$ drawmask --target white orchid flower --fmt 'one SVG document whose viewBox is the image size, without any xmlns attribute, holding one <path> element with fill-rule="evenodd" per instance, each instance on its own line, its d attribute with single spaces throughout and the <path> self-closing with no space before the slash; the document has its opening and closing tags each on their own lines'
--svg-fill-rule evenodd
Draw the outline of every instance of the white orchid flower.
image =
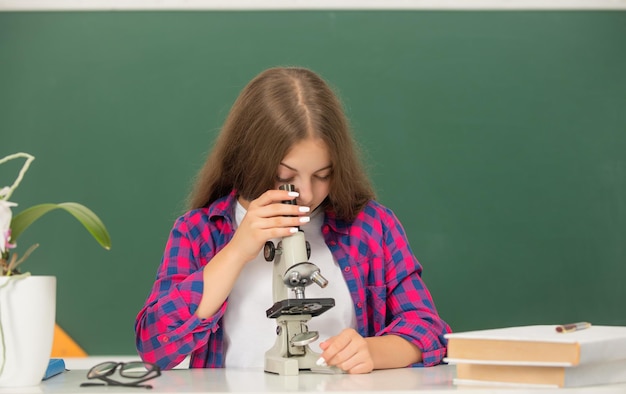
<svg viewBox="0 0 626 394">
<path fill-rule="evenodd" d="M 11 233 L 10 226 L 12 218 L 12 212 L 10 208 L 18 205 L 15 203 L 0 199 L 0 255 L 2 255 L 8 248 L 12 248 L 13 246 L 9 241 Z M 0 190 L 0 195 L 2 193 Z"/>
</svg>

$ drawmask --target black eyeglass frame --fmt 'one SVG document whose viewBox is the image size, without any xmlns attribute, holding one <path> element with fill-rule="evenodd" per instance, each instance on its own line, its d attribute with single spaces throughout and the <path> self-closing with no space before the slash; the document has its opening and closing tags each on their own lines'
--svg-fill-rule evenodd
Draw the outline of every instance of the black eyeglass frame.
<svg viewBox="0 0 626 394">
<path fill-rule="evenodd" d="M 111 361 L 97 364 L 90 369 L 87 374 L 87 379 L 98 379 L 103 381 L 104 383 L 85 382 L 80 384 L 80 387 L 98 386 L 107 385 L 112 386 L 135 387 L 143 387 L 149 389 L 153 389 L 152 385 L 140 384 L 144 382 L 159 377 L 161 374 L 161 370 L 159 366 L 153 363 L 141 361 L 125 362 L 115 362 Z M 142 376 L 131 376 L 124 374 L 124 366 L 130 365 L 133 364 L 140 364 L 151 367 Z M 125 378 L 134 379 L 138 379 L 131 382 L 121 382 L 109 377 L 119 370 L 119 375 Z M 105 373 L 95 373 L 95 369 L 104 365 L 112 365 Z"/>
</svg>

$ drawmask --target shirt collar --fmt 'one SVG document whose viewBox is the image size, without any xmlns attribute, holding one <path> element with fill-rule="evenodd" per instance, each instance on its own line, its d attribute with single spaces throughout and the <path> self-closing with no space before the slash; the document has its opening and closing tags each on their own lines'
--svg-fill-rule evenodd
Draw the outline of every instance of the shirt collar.
<svg viewBox="0 0 626 394">
<path fill-rule="evenodd" d="M 349 226 L 347 222 L 338 218 L 335 212 L 331 209 L 328 209 L 325 211 L 324 224 L 328 225 L 331 230 L 337 233 L 346 235 L 350 232 L 348 230 Z"/>
<path fill-rule="evenodd" d="M 228 195 L 223 196 L 219 198 L 209 205 L 208 210 L 209 219 L 213 220 L 219 217 L 226 218 L 230 223 L 234 223 L 234 210 L 236 206 L 237 197 L 238 193 L 234 188 Z"/>
</svg>

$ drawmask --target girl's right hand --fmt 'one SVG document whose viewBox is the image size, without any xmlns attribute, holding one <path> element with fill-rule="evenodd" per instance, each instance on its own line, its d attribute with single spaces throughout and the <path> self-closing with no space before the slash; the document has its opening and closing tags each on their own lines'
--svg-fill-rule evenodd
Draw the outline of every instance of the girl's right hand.
<svg viewBox="0 0 626 394">
<path fill-rule="evenodd" d="M 265 242 L 273 238 L 280 238 L 288 236 L 298 231 L 297 227 L 311 220 L 308 215 L 310 208 L 305 206 L 301 206 L 283 203 L 283 201 L 295 199 L 299 193 L 278 190 L 268 190 L 256 199 L 250 202 L 240 199 L 240 203 L 247 208 L 247 212 L 237 229 L 229 245 L 240 254 L 242 261 L 246 263 L 255 258 L 264 246 Z"/>
</svg>

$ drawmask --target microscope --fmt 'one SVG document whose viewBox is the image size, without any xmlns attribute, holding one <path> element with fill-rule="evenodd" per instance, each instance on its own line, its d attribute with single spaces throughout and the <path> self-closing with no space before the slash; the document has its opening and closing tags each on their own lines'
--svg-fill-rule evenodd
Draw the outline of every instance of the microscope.
<svg viewBox="0 0 626 394">
<path fill-rule="evenodd" d="M 307 261 L 310 257 L 310 244 L 305 240 L 304 231 L 300 230 L 294 234 L 283 238 L 276 247 L 272 241 L 267 241 L 264 248 L 264 257 L 267 262 L 273 261 L 272 291 L 274 305 L 266 311 L 267 317 L 276 319 L 277 323 L 276 333 L 277 337 L 274 346 L 265 353 L 265 371 L 282 375 L 298 375 L 300 370 L 310 370 L 328 373 L 334 373 L 334 367 L 320 367 L 315 364 L 321 355 L 310 349 L 308 345 L 319 338 L 319 333 L 315 331 L 309 331 L 306 323 L 313 317 L 319 315 L 336 305 L 333 298 L 314 298 L 306 299 L 305 294 L 305 288 L 314 282 L 323 289 L 329 282 L 322 276 L 318 267 Z M 282 190 L 295 191 L 294 185 L 286 184 L 278 188 Z M 282 202 L 288 204 L 298 204 L 295 200 Z M 295 298 L 289 298 L 289 289 L 293 292 Z"/>
</svg>

